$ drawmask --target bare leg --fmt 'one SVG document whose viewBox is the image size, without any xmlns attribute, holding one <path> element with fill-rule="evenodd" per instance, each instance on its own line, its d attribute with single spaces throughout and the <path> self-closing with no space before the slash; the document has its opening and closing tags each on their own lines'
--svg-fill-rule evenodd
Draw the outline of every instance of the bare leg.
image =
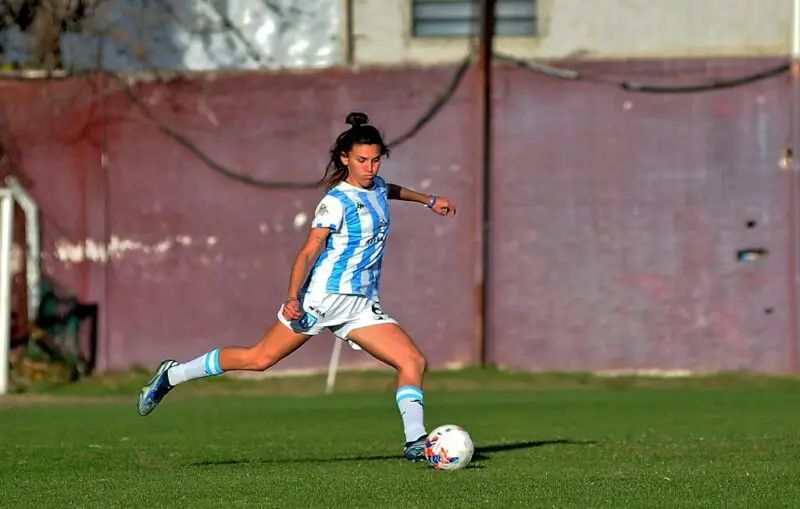
<svg viewBox="0 0 800 509">
<path fill-rule="evenodd" d="M 261 371 L 268 369 L 303 345 L 312 336 L 296 333 L 281 323 L 277 322 L 254 347 L 228 347 L 214 350 L 184 364 L 171 360 L 163 361 L 151 379 L 141 390 L 138 399 L 138 411 L 141 416 L 149 415 L 175 386 L 190 380 L 218 375 L 226 371 L 240 370 Z"/>
<path fill-rule="evenodd" d="M 301 347 L 311 336 L 294 332 L 280 322 L 276 322 L 273 326 L 256 345 L 249 347 L 238 347 L 234 346 L 222 348 L 219 355 L 219 364 L 223 371 L 245 370 L 252 371 L 263 371 L 269 368 Z"/>
<path fill-rule="evenodd" d="M 413 341 L 400 326 L 393 324 L 377 324 L 354 330 L 349 334 L 349 338 L 358 344 L 364 350 L 377 359 L 395 368 L 398 373 L 396 396 L 396 402 L 402 418 L 406 442 L 405 454 L 408 459 L 415 460 L 424 459 L 424 437 L 427 433 L 424 424 L 424 398 L 422 389 L 426 363 L 425 358 Z"/>
<path fill-rule="evenodd" d="M 424 374 L 426 369 L 426 361 L 422 353 L 410 337 L 398 324 L 377 324 L 354 330 L 350 333 L 348 338 L 354 341 L 365 351 L 377 359 L 394 368 L 398 371 L 397 387 L 412 386 L 422 388 Z"/>
<path fill-rule="evenodd" d="M 184 364 L 176 364 L 168 369 L 169 384 L 174 386 L 192 379 L 218 375 L 224 372 L 241 370 L 248 371 L 264 371 L 295 351 L 305 343 L 312 336 L 296 333 L 281 323 L 277 321 L 257 344 L 251 347 L 232 346 L 214 350 Z"/>
</svg>

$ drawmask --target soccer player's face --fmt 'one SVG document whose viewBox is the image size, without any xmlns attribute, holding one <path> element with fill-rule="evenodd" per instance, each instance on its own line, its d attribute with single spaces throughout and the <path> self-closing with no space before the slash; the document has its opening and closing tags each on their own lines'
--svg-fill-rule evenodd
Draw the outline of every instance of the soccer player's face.
<svg viewBox="0 0 800 509">
<path fill-rule="evenodd" d="M 358 144 L 353 146 L 349 153 L 342 157 L 342 161 L 348 168 L 350 177 L 363 187 L 370 187 L 374 178 L 378 173 L 382 159 L 380 146 L 372 144 L 368 145 L 364 144 Z"/>
</svg>

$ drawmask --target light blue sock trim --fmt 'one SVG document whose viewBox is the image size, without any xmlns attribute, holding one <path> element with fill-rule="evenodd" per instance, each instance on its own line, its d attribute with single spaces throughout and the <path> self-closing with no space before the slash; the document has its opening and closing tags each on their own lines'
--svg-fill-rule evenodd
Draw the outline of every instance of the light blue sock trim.
<svg viewBox="0 0 800 509">
<path fill-rule="evenodd" d="M 204 360 L 204 367 L 205 371 L 208 376 L 213 376 L 217 375 L 222 374 L 223 370 L 221 368 L 219 364 L 219 359 L 220 349 L 216 349 L 206 354 Z"/>
<path fill-rule="evenodd" d="M 424 401 L 423 391 L 421 389 L 414 386 L 404 386 L 397 389 L 396 394 L 396 402 L 398 403 L 406 399 L 419 399 L 420 401 Z"/>
</svg>

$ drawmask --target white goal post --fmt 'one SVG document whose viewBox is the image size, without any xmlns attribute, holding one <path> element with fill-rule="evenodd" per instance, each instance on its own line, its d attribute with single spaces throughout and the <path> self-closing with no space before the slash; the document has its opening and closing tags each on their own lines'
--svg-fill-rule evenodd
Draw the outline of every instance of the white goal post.
<svg viewBox="0 0 800 509">
<path fill-rule="evenodd" d="M 11 259 L 13 238 L 14 208 L 15 201 L 11 190 L 3 187 L 0 191 L 0 394 L 8 393 L 9 369 L 9 363 L 11 324 L 11 281 L 12 277 L 11 268 Z"/>
<path fill-rule="evenodd" d="M 338 370 L 339 363 L 342 347 L 344 341 L 334 337 L 333 344 L 333 348 L 331 358 L 329 364 L 326 386 L 326 393 L 331 394 L 334 389 L 335 381 Z"/>
<path fill-rule="evenodd" d="M 38 207 L 32 198 L 22 187 L 16 178 L 9 176 L 5 179 L 6 187 L 0 188 L 0 396 L 8 393 L 9 380 L 12 298 L 12 258 L 14 239 L 15 204 L 19 204 L 25 215 L 27 252 L 26 263 L 26 275 L 28 295 L 27 306 L 29 320 L 34 320 L 38 311 L 40 297 L 39 293 L 41 272 L 41 255 L 39 231 L 39 212 Z"/>
</svg>

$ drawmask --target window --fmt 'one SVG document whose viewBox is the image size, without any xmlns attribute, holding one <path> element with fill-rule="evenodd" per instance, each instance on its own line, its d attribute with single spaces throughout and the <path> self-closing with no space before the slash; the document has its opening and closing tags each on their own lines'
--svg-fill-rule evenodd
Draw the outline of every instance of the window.
<svg viewBox="0 0 800 509">
<path fill-rule="evenodd" d="M 459 37 L 479 34 L 479 19 L 481 2 L 474 0 L 412 0 L 412 32 L 414 37 Z M 495 17 L 495 34 L 499 36 L 525 36 L 536 35 L 536 0 L 496 0 Z"/>
</svg>

